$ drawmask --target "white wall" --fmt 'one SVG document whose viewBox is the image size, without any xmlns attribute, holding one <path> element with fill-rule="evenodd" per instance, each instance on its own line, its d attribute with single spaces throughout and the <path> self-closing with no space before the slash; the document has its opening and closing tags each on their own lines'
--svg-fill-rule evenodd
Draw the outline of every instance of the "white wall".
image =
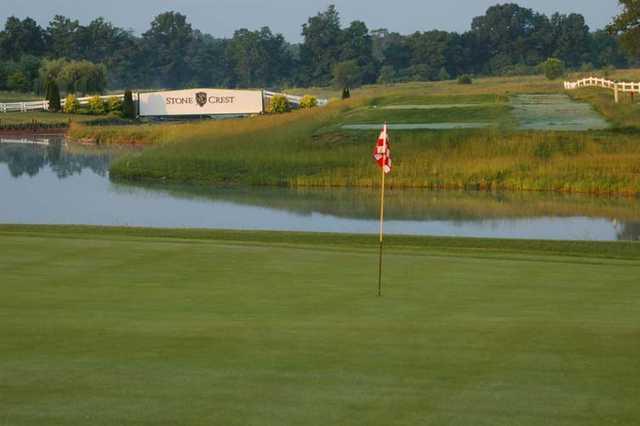
<svg viewBox="0 0 640 426">
<path fill-rule="evenodd" d="M 190 89 L 183 90 L 147 93 L 140 93 L 140 116 L 170 116 L 193 115 L 242 114 L 257 114 L 263 112 L 263 96 L 261 91 L 206 89 Z"/>
</svg>

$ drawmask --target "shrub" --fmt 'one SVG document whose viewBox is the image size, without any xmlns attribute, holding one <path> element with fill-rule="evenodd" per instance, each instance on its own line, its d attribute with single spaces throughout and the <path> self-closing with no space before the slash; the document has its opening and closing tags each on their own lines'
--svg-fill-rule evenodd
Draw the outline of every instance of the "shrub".
<svg viewBox="0 0 640 426">
<path fill-rule="evenodd" d="M 70 113 L 70 114 L 79 112 L 80 104 L 76 96 L 72 94 L 68 94 L 65 101 L 64 112 L 66 113 Z"/>
<path fill-rule="evenodd" d="M 546 78 L 550 80 L 554 80 L 562 77 L 565 73 L 565 67 L 564 62 L 558 59 L 554 58 L 549 58 L 544 63 L 543 67 Z"/>
<path fill-rule="evenodd" d="M 107 101 L 106 108 L 107 112 L 122 114 L 123 102 L 120 98 L 116 97 L 110 97 Z"/>
<path fill-rule="evenodd" d="M 473 83 L 472 77 L 466 74 L 459 76 L 457 82 L 462 85 L 469 85 Z"/>
<path fill-rule="evenodd" d="M 305 95 L 302 99 L 300 103 L 300 108 L 307 109 L 316 107 L 318 103 L 316 97 L 308 95 Z"/>
<path fill-rule="evenodd" d="M 60 94 L 59 89 L 57 83 L 53 80 L 49 80 L 46 86 L 46 99 L 49 103 L 49 111 L 54 112 L 59 112 L 61 109 Z"/>
<path fill-rule="evenodd" d="M 289 112 L 291 109 L 290 104 L 288 100 L 285 96 L 279 95 L 275 95 L 277 96 L 272 97 L 268 107 L 267 112 L 275 114 L 284 113 Z"/>
<path fill-rule="evenodd" d="M 105 113 L 105 105 L 103 101 L 100 97 L 96 95 L 89 100 L 89 112 L 92 114 L 96 115 L 100 115 Z"/>
<path fill-rule="evenodd" d="M 342 94 L 341 97 L 344 101 L 344 99 L 349 99 L 351 96 L 351 92 L 349 88 L 345 88 L 342 90 Z"/>
<path fill-rule="evenodd" d="M 134 119 L 136 115 L 135 106 L 133 99 L 131 90 L 127 89 L 124 94 L 124 100 L 122 104 L 122 114 L 124 118 Z"/>
</svg>

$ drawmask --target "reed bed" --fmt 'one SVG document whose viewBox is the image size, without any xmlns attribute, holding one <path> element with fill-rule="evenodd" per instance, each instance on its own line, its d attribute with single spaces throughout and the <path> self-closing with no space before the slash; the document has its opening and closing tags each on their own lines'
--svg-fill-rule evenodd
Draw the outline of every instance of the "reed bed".
<svg viewBox="0 0 640 426">
<path fill-rule="evenodd" d="M 538 132 L 516 133 L 493 130 L 476 131 L 430 132 L 397 132 L 393 133 L 394 173 L 388 181 L 391 187 L 404 188 L 545 191 L 576 193 L 634 195 L 640 193 L 640 146 L 636 136 L 611 132 L 571 133 L 561 132 Z M 231 127 L 221 130 L 217 137 L 205 137 L 149 149 L 142 153 L 125 156 L 112 167 L 112 177 L 130 179 L 156 179 L 221 184 L 272 185 L 300 187 L 378 187 L 380 174 L 371 161 L 371 151 L 376 132 L 317 132 L 310 138 L 310 127 L 321 128 L 320 118 L 309 115 L 288 125 L 272 127 L 261 122 L 251 134 L 236 134 Z"/>
<path fill-rule="evenodd" d="M 195 182 L 213 185 L 265 185 L 299 187 L 353 187 L 376 188 L 379 183 L 379 172 L 370 158 L 377 131 L 350 132 L 340 129 L 343 124 L 372 106 L 393 103 L 393 99 L 414 103 L 466 103 L 473 100 L 494 106 L 478 110 L 477 114 L 504 114 L 505 93 L 544 92 L 553 87 L 550 83 L 535 77 L 528 79 L 496 79 L 461 89 L 450 83 L 402 85 L 378 89 L 362 89 L 362 96 L 346 102 L 333 102 L 325 108 L 274 116 L 265 116 L 242 120 L 137 126 L 92 127 L 74 124 L 70 130 L 71 137 L 93 139 L 100 143 L 144 143 L 152 146 L 142 152 L 125 156 L 113 164 L 111 174 L 115 179 Z M 496 129 L 439 131 L 395 131 L 392 135 L 395 170 L 388 182 L 394 188 L 464 189 L 482 190 L 549 191 L 572 193 L 636 195 L 640 193 L 640 141 L 634 129 L 580 132 L 516 131 L 499 125 Z M 460 113 L 430 110 L 430 114 Z"/>
</svg>

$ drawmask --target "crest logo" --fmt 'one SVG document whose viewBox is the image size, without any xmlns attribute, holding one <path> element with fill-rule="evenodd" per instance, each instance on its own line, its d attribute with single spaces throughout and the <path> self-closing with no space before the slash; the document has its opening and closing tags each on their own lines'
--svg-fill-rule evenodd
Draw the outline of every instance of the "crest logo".
<svg viewBox="0 0 640 426">
<path fill-rule="evenodd" d="M 208 99 L 207 97 L 207 93 L 203 92 L 199 92 L 194 96 L 196 96 L 196 100 L 197 104 L 201 107 L 204 107 L 206 104 Z"/>
</svg>

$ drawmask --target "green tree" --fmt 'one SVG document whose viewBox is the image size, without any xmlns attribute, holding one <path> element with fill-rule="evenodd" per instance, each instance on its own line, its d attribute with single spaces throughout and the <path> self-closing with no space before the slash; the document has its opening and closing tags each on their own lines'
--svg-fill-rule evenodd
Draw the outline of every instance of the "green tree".
<svg viewBox="0 0 640 426">
<path fill-rule="evenodd" d="M 553 42 L 553 32 L 548 18 L 529 9 L 523 8 L 513 3 L 491 6 L 484 15 L 473 19 L 471 32 L 473 33 L 476 60 L 484 63 L 484 70 L 491 73 L 501 73 L 503 68 L 519 63 L 527 65 L 536 65 L 544 60 L 550 54 L 549 49 Z"/>
<path fill-rule="evenodd" d="M 24 55 L 31 55 L 40 56 L 44 54 L 46 49 L 44 31 L 32 18 L 26 18 L 22 20 L 12 16 L 7 19 L 4 30 L 0 39 L 0 58 L 17 60 Z"/>
<path fill-rule="evenodd" d="M 146 59 L 146 64 L 149 73 L 155 76 L 155 81 L 162 86 L 173 88 L 180 87 L 189 82 L 192 74 L 188 62 L 184 60 L 185 53 L 189 51 L 194 40 L 194 33 L 191 25 L 187 21 L 186 16 L 176 12 L 167 12 L 159 15 L 152 21 L 150 29 L 142 35 L 143 53 Z"/>
<path fill-rule="evenodd" d="M 72 61 L 64 64 L 57 78 L 61 85 L 63 85 L 68 92 L 73 93 L 81 93 L 83 96 L 89 94 L 99 94 L 103 92 L 107 84 L 106 67 L 103 65 L 97 65 L 85 60 L 80 61 Z"/>
<path fill-rule="evenodd" d="M 52 57 L 57 58 L 80 59 L 79 43 L 77 37 L 80 27 L 78 20 L 73 20 L 61 15 L 56 15 L 49 23 L 46 33 L 47 38 L 49 41 L 49 51 Z"/>
<path fill-rule="evenodd" d="M 15 91 L 23 92 L 27 92 L 30 90 L 31 86 L 30 82 L 27 79 L 23 72 L 18 70 L 9 75 L 7 79 L 7 84 L 8 89 Z"/>
<path fill-rule="evenodd" d="M 552 56 L 562 60 L 570 67 L 577 67 L 583 63 L 590 60 L 591 53 L 590 49 L 591 43 L 591 34 L 583 16 L 575 13 L 567 15 L 562 15 L 557 13 L 552 16 L 551 21 L 554 33 L 554 49 Z"/>
<path fill-rule="evenodd" d="M 438 80 L 443 81 L 450 80 L 451 78 L 451 77 L 446 68 L 443 66 L 440 70 L 438 74 Z"/>
<path fill-rule="evenodd" d="M 565 64 L 560 60 L 556 58 L 550 58 L 544 62 L 543 67 L 546 78 L 550 80 L 554 80 L 559 78 L 563 76 L 565 72 Z"/>
<path fill-rule="evenodd" d="M 637 0 L 619 0 L 618 2 L 622 8 L 622 12 L 614 20 L 612 24 L 607 27 L 611 34 L 620 35 L 620 40 L 622 44 L 632 55 L 636 56 L 640 55 L 640 2 Z"/>
<path fill-rule="evenodd" d="M 263 87 L 271 85 L 290 72 L 292 59 L 283 36 L 279 34 L 275 36 L 267 26 L 258 31 L 251 31 L 244 29 L 235 32 L 233 39 L 229 43 L 227 51 L 229 60 L 233 68 L 236 84 L 241 87 Z"/>
<path fill-rule="evenodd" d="M 46 99 L 49 103 L 49 111 L 54 112 L 58 112 L 61 110 L 60 93 L 58 85 L 55 80 L 49 80 L 46 85 Z"/>
<path fill-rule="evenodd" d="M 339 61 L 343 62 L 351 60 L 356 61 L 361 71 L 361 78 L 363 83 L 375 83 L 378 76 L 378 69 L 377 62 L 373 55 L 373 41 L 369 31 L 365 23 L 361 21 L 353 21 L 350 25 L 341 32 Z"/>
<path fill-rule="evenodd" d="M 327 85 L 330 81 L 332 68 L 339 60 L 342 37 L 342 32 L 340 24 L 340 17 L 334 5 L 331 5 L 327 10 L 311 18 L 303 26 L 302 34 L 305 38 L 300 48 L 300 58 L 302 66 L 302 79 L 305 84 Z"/>
<path fill-rule="evenodd" d="M 130 119 L 136 118 L 136 114 L 135 107 L 131 90 L 127 89 L 124 93 L 124 100 L 122 105 L 122 109 L 123 117 Z"/>
<path fill-rule="evenodd" d="M 361 84 L 361 69 L 356 60 L 351 60 L 349 61 L 341 62 L 334 65 L 333 70 L 333 80 L 335 87 L 343 89 L 351 89 L 357 87 Z"/>
<path fill-rule="evenodd" d="M 396 75 L 395 69 L 390 65 L 386 65 L 381 68 L 380 73 L 378 79 L 378 83 L 387 85 L 393 83 L 395 78 L 395 73 Z"/>
</svg>

